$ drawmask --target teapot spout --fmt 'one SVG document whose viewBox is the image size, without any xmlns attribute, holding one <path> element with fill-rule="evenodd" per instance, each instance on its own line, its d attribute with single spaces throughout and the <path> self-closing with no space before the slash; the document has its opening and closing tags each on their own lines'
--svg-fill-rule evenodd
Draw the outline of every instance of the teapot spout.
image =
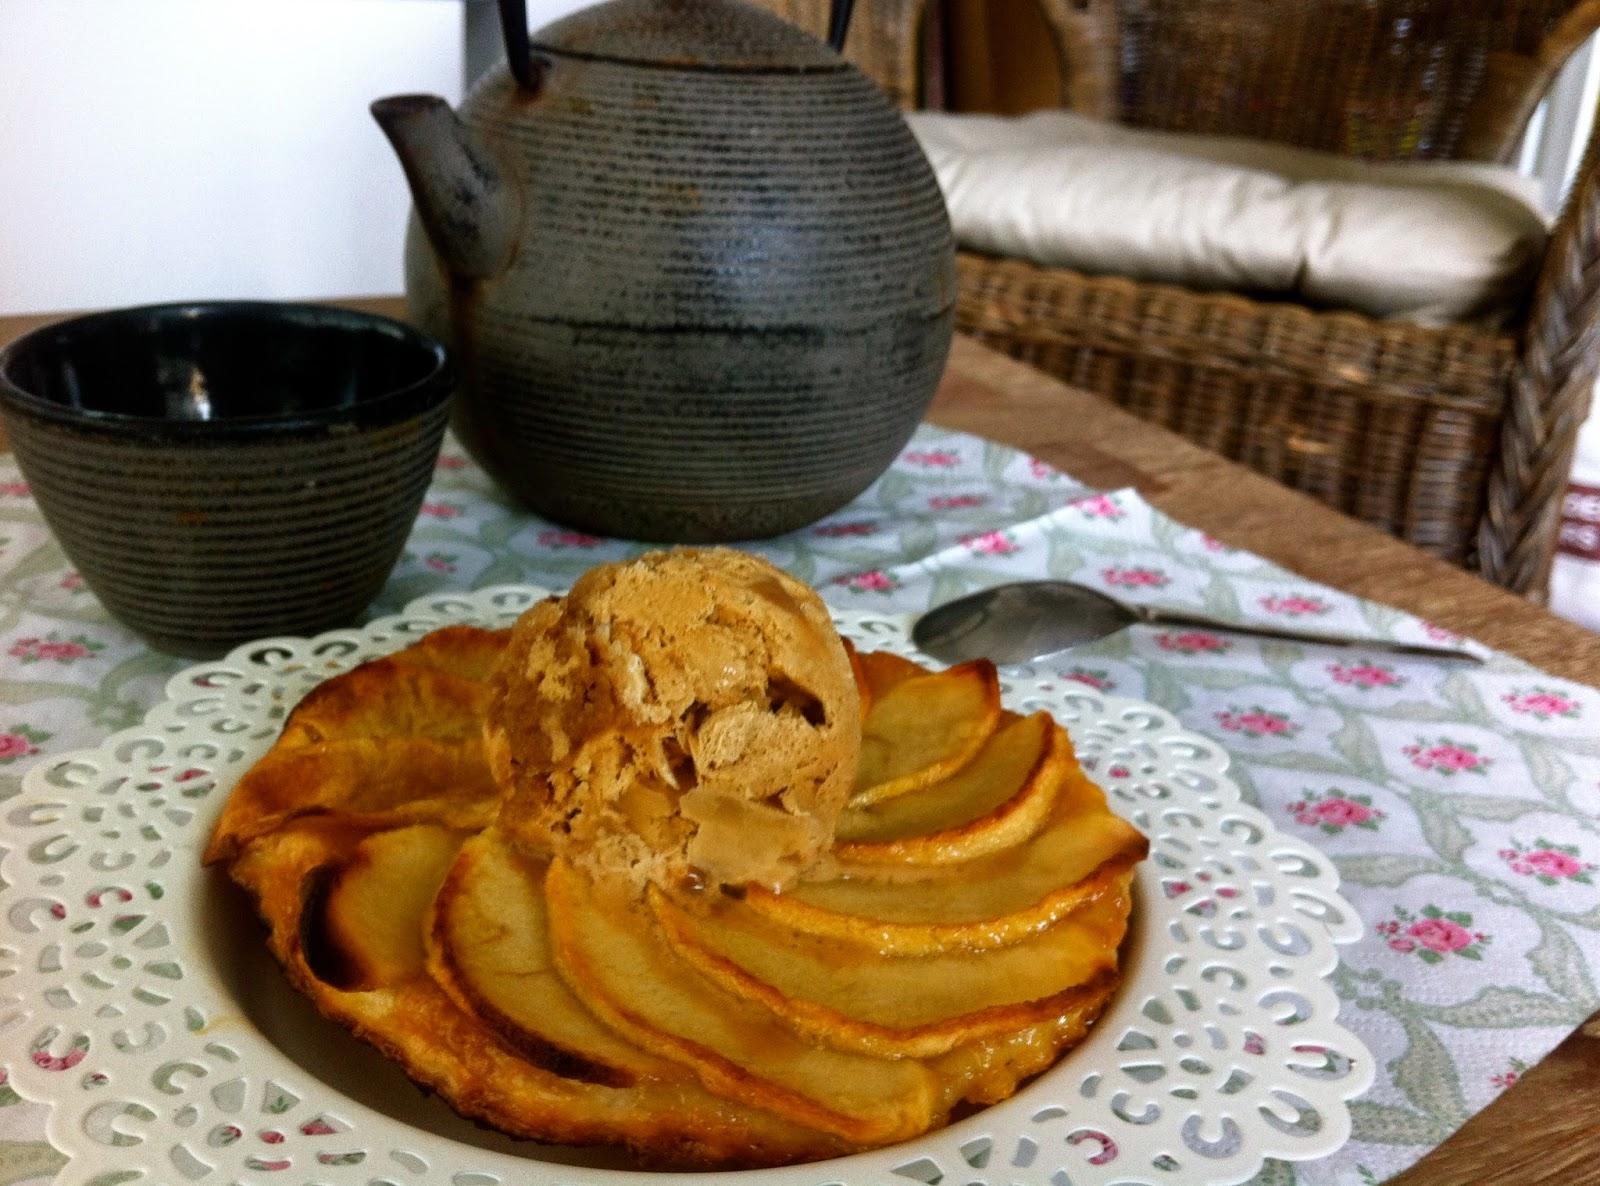
<svg viewBox="0 0 1600 1186">
<path fill-rule="evenodd" d="M 379 99 L 369 109 L 398 154 L 422 224 L 433 247 L 451 273 L 464 278 L 484 279 L 503 271 L 513 254 L 522 205 L 505 172 L 471 129 L 458 118 L 445 100 L 437 96 L 411 94 Z"/>
</svg>

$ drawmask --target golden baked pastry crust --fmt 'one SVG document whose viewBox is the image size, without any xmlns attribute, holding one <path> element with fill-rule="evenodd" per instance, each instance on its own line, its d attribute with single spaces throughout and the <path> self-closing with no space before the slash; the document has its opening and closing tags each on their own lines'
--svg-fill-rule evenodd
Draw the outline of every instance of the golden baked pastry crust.
<svg viewBox="0 0 1600 1186">
<path fill-rule="evenodd" d="M 834 1156 L 847 1150 L 842 1142 L 765 1112 L 733 1104 L 707 1092 L 687 1073 L 606 1086 L 543 1068 L 500 1039 L 479 1017 L 461 1008 L 426 974 L 381 987 L 346 990 L 328 982 L 327 954 L 306 948 L 318 938 L 316 915 L 328 885 L 364 838 L 382 830 L 428 822 L 461 829 L 463 839 L 492 820 L 478 731 L 459 729 L 453 743 L 439 740 L 440 722 L 412 717 L 433 734 L 424 745 L 405 737 L 403 757 L 429 756 L 424 771 L 407 775 L 403 761 L 389 762 L 367 731 L 376 729 L 391 747 L 399 738 L 376 705 L 424 703 L 431 692 L 449 689 L 447 704 L 460 704 L 458 682 L 473 683 L 486 699 L 487 659 L 503 649 L 508 634 L 454 626 L 390 657 L 365 664 L 318 687 L 292 713 L 276 746 L 239 782 L 212 837 L 206 859 L 227 862 L 229 875 L 250 894 L 267 928 L 268 945 L 292 982 L 321 1012 L 400 1063 L 412 1078 L 440 1093 L 458 1112 L 511 1134 L 553 1143 L 621 1145 L 652 1168 L 745 1167 Z M 373 758 L 371 780 L 352 776 L 346 760 L 353 744 Z M 330 778 L 318 778 L 323 761 Z"/>
<path fill-rule="evenodd" d="M 510 1133 L 555 1143 L 622 1145 L 646 1168 L 747 1168 L 822 1158 L 906 1138 L 944 1122 L 952 1107 L 998 1102 L 1081 1040 L 1117 988 L 1116 953 L 1127 922 L 1132 865 L 1145 854 L 1144 837 L 1109 813 L 1054 722 L 996 711 L 956 766 L 934 738 L 908 738 L 905 752 L 927 754 L 925 772 L 897 751 L 882 768 L 906 790 L 858 785 L 840 826 L 858 836 L 787 893 L 656 888 L 648 899 L 513 842 L 494 822 L 502 793 L 486 760 L 480 725 L 508 634 L 454 626 L 319 686 L 291 714 L 277 743 L 235 787 L 206 852 L 252 895 L 288 979 L 325 1014 L 386 1053 L 460 1112 Z M 850 654 L 866 730 L 904 728 L 906 690 L 931 679 L 929 696 L 986 707 L 990 696 L 961 671 L 942 680 L 894 656 Z M 632 935 L 658 986 L 603 973 Z M 899 1013 L 894 994 L 943 967 L 963 988 L 910 991 Z M 858 999 L 822 981 L 828 965 L 859 969 Z M 1060 983 L 1038 969 L 1025 990 L 1007 987 L 1008 972 L 1053 960 Z M 762 959 L 763 944 L 785 944 L 795 960 Z M 705 1005 L 698 1022 L 681 1011 L 691 997 Z"/>
</svg>

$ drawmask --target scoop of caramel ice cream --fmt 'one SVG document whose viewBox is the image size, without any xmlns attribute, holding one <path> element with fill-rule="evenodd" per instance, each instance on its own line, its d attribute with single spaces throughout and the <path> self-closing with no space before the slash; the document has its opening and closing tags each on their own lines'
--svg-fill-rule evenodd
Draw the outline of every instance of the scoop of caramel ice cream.
<svg viewBox="0 0 1600 1186">
<path fill-rule="evenodd" d="M 685 879 L 782 887 L 825 852 L 853 783 L 859 753 L 860 705 L 848 658 L 823 603 L 811 589 L 760 559 L 730 549 L 679 549 L 591 569 L 564 597 L 545 600 L 522 615 L 495 675 L 485 734 L 491 766 L 505 794 L 499 821 L 518 845 L 534 852 L 559 852 L 592 873 L 667 884 Z"/>
</svg>

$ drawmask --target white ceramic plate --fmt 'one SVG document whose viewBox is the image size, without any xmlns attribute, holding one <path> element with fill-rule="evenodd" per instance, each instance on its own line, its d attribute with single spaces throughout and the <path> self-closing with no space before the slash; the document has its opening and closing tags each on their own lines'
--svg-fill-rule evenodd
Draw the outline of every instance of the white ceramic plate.
<svg viewBox="0 0 1600 1186">
<path fill-rule="evenodd" d="M 419 1092 L 384 1058 L 320 1017 L 282 979 L 240 894 L 197 862 L 205 837 L 234 780 L 270 745 L 287 710 L 316 682 L 452 621 L 502 626 L 546 591 L 521 585 L 419 600 L 403 614 L 312 639 L 267 639 L 177 675 L 145 722 L 93 750 L 54 759 L 28 772 L 22 796 L 5 806 L 0 925 L 0 1033 L 15 1052 L 10 1081 L 23 1096 L 51 1103 L 50 1139 L 72 1158 L 60 1181 L 348 1186 L 573 1186 L 659 1183 L 670 1176 L 626 1172 L 611 1155 L 519 1143 L 479 1129 Z M 1124 952 L 1126 983 L 1085 1044 L 1008 1101 L 907 1144 L 819 1164 L 736 1174 L 694 1174 L 750 1186 L 872 1186 L 900 1182 L 1222 1186 L 1251 1178 L 1267 1159 L 1324 1158 L 1348 1138 L 1348 1102 L 1371 1083 L 1372 1057 L 1336 1020 L 1338 1001 L 1324 979 L 1361 927 L 1326 859 L 1241 802 L 1223 751 L 1156 707 L 1067 683 L 1015 675 L 1003 685 L 1008 708 L 1054 712 L 1118 808 L 1153 840 L 1136 882 L 1135 922 Z M 916 656 L 903 617 L 839 612 L 840 631 L 867 647 Z"/>
</svg>

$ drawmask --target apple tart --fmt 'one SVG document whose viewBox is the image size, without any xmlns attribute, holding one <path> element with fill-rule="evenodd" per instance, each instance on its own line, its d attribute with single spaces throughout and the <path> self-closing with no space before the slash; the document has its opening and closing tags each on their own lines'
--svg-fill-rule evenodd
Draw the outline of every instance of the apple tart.
<svg viewBox="0 0 1600 1186">
<path fill-rule="evenodd" d="M 932 673 L 890 653 L 848 653 L 859 706 L 856 776 L 825 853 L 782 885 L 684 876 L 641 883 L 601 874 L 556 844 L 543 849 L 514 814 L 484 728 L 513 633 L 455 626 L 321 684 L 294 709 L 275 745 L 234 789 L 205 853 L 253 897 L 275 956 L 319 1011 L 385 1052 L 460 1112 L 511 1134 L 559 1144 L 618 1144 L 650 1168 L 753 1167 L 821 1158 L 906 1139 L 1008 1095 L 1081 1041 L 1116 989 L 1134 866 L 1146 854 L 1146 839 L 1114 814 L 1075 760 L 1068 736 L 1046 713 L 1022 716 L 1003 710 L 994 666 L 981 662 Z"/>
</svg>

